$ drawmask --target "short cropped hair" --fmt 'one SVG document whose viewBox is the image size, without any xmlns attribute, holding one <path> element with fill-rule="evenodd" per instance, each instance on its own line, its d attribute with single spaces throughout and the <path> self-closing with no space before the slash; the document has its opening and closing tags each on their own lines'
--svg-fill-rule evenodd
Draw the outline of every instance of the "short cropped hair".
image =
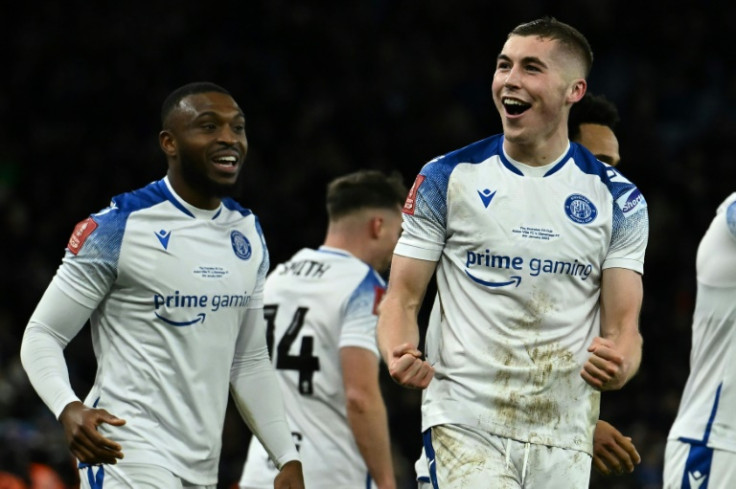
<svg viewBox="0 0 736 489">
<path fill-rule="evenodd" d="M 613 132 L 620 119 L 616 106 L 604 96 L 588 93 L 579 101 L 572 105 L 568 121 L 568 128 L 569 138 L 574 141 L 578 139 L 580 135 L 580 125 L 585 123 L 602 125 L 609 127 Z"/>
<path fill-rule="evenodd" d="M 193 82 L 184 85 L 174 90 L 167 96 L 162 104 L 161 111 L 161 121 L 162 127 L 166 127 L 166 122 L 169 115 L 182 99 L 190 95 L 197 94 L 215 92 L 231 95 L 226 89 L 214 83 L 205 81 Z"/>
<path fill-rule="evenodd" d="M 409 190 L 404 186 L 401 176 L 397 171 L 388 175 L 376 170 L 360 170 L 334 179 L 327 185 L 326 202 L 327 213 L 330 221 L 332 221 L 366 208 L 376 208 L 393 209 L 398 206 L 402 206 Z"/>
<path fill-rule="evenodd" d="M 546 39 L 551 39 L 556 40 L 571 51 L 580 58 L 583 63 L 586 78 L 589 75 L 593 61 L 593 54 L 592 49 L 588 41 L 583 34 L 573 27 L 552 17 L 547 16 L 527 23 L 518 25 L 509 33 L 508 37 L 515 35 L 526 37 L 531 36 L 537 36 Z"/>
</svg>

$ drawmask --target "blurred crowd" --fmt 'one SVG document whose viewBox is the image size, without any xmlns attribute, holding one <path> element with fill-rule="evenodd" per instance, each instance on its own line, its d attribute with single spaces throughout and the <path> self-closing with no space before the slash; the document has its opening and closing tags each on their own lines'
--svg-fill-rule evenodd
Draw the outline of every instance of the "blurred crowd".
<svg viewBox="0 0 736 489">
<path fill-rule="evenodd" d="M 325 226 L 323 193 L 327 180 L 359 168 L 398 169 L 409 185 L 424 161 L 501 130 L 489 91 L 496 55 L 511 27 L 540 16 L 552 15 L 579 28 L 590 40 L 596 57 L 589 83 L 590 92 L 605 95 L 620 108 L 621 171 L 639 186 L 649 203 L 651 228 L 644 279 L 645 295 L 641 323 L 645 351 L 640 372 L 621 392 L 603 394 L 602 416 L 634 439 L 643 459 L 632 475 L 613 478 L 594 477 L 591 487 L 659 489 L 664 444 L 687 374 L 695 286 L 694 269 L 696 247 L 717 206 L 736 186 L 736 166 L 731 147 L 736 134 L 736 68 L 728 60 L 736 6 L 717 2 L 654 2 L 657 18 L 641 15 L 631 2 L 581 0 L 493 2 L 479 0 L 427 1 L 360 0 L 352 2 L 257 0 L 232 5 L 191 2 L 109 6 L 80 1 L 19 3 L 0 16 L 0 36 L 6 57 L 0 84 L 0 226 L 6 258 L 0 289 L 0 469 L 38 488 L 46 467 L 55 471 L 56 487 L 73 487 L 76 475 L 59 425 L 32 390 L 19 363 L 18 351 L 25 324 L 60 261 L 72 227 L 90 213 L 106 206 L 112 196 L 162 177 L 166 164 L 158 147 L 159 105 L 170 90 L 192 80 L 210 80 L 230 89 L 245 111 L 250 150 L 238 199 L 260 217 L 274 264 L 284 260 L 300 247 L 319 245 Z M 412 464 L 419 451 L 419 393 L 401 389 L 384 377 L 400 487 L 411 488 Z M 232 409 L 226 421 L 220 488 L 228 488 L 238 478 L 250 434 Z M 72 383 L 82 398 L 90 386 L 96 369 L 87 328 L 66 349 Z"/>
</svg>

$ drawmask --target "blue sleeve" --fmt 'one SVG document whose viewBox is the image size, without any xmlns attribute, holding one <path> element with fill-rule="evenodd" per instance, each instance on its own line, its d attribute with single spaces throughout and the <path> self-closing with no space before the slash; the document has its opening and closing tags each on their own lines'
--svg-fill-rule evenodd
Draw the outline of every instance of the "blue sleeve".
<svg viewBox="0 0 736 489">
<path fill-rule="evenodd" d="M 73 298 L 88 307 L 95 307 L 106 295 L 117 278 L 120 249 L 128 214 L 121 211 L 113 205 L 81 222 L 75 228 L 70 239 L 63 261 L 57 272 L 60 287 Z"/>
<path fill-rule="evenodd" d="M 733 201 L 728 207 L 726 211 L 726 221 L 728 229 L 732 237 L 736 240 L 736 201 Z"/>
<path fill-rule="evenodd" d="M 346 307 L 340 334 L 339 347 L 356 346 L 367 349 L 378 355 L 375 333 L 377 322 L 377 307 L 385 290 L 385 284 L 371 268 L 349 297 Z"/>
</svg>

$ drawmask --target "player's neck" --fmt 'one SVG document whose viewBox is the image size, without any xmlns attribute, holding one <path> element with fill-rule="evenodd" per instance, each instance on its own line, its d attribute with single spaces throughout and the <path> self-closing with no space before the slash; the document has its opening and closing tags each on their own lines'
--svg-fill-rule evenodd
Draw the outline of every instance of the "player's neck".
<svg viewBox="0 0 736 489">
<path fill-rule="evenodd" d="M 368 246 L 369 238 L 359 233 L 333 232 L 328 232 L 322 245 L 339 249 L 347 252 L 364 262 L 371 264 L 371 254 Z"/>
<path fill-rule="evenodd" d="M 221 203 L 221 198 L 215 195 L 206 193 L 198 190 L 189 185 L 181 176 L 174 172 L 170 171 L 167 174 L 169 183 L 176 194 L 188 204 L 196 208 L 206 210 L 213 210 L 218 208 Z"/>
<path fill-rule="evenodd" d="M 533 141 L 514 141 L 504 138 L 503 148 L 508 157 L 518 162 L 535 167 L 544 166 L 560 158 L 567 150 L 569 146 L 566 132 L 564 135 L 555 135 L 548 139 Z"/>
</svg>

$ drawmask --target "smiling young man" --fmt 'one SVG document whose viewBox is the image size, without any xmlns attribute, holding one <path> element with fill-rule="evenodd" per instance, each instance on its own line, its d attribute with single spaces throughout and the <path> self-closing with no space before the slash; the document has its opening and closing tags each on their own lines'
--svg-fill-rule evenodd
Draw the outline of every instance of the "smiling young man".
<svg viewBox="0 0 736 489">
<path fill-rule="evenodd" d="M 263 286 L 270 261 L 262 232 L 254 214 L 228 197 L 237 181 L 247 152 L 244 114 L 227 91 L 213 83 L 201 82 L 182 86 L 167 97 L 162 108 L 162 129 L 159 139 L 168 163 L 167 177 L 134 191 L 114 197 L 110 206 L 80 222 L 71 235 L 63 261 L 28 323 L 21 348 L 21 358 L 34 388 L 63 425 L 72 454 L 79 460 L 82 487 L 95 489 L 144 488 L 212 489 L 216 486 L 223 424 L 229 389 L 248 426 L 259 437 L 280 470 L 274 486 L 281 489 L 303 489 L 301 465 L 286 422 L 282 398 L 268 357 L 263 309 Z M 94 385 L 82 403 L 70 386 L 63 350 L 89 318 L 98 367 Z"/>
<path fill-rule="evenodd" d="M 632 183 L 579 146 L 570 144 L 566 127 L 570 107 L 584 96 L 593 56 L 587 40 L 575 29 L 550 17 L 517 26 L 509 35 L 498 58 L 492 85 L 493 99 L 502 121 L 503 132 L 432 160 L 423 167 L 405 202 L 403 232 L 394 252 L 388 290 L 381 307 L 378 329 L 379 346 L 392 377 L 403 386 L 423 389 L 422 426 L 433 486 L 439 489 L 467 487 L 548 488 L 588 488 L 591 466 L 592 440 L 602 390 L 620 389 L 635 373 L 640 363 L 642 340 L 637 326 L 642 296 L 641 274 L 649 229 L 646 202 Z M 435 271 L 438 291 L 427 331 L 425 360 L 418 348 L 417 313 L 428 284 Z"/>
</svg>

